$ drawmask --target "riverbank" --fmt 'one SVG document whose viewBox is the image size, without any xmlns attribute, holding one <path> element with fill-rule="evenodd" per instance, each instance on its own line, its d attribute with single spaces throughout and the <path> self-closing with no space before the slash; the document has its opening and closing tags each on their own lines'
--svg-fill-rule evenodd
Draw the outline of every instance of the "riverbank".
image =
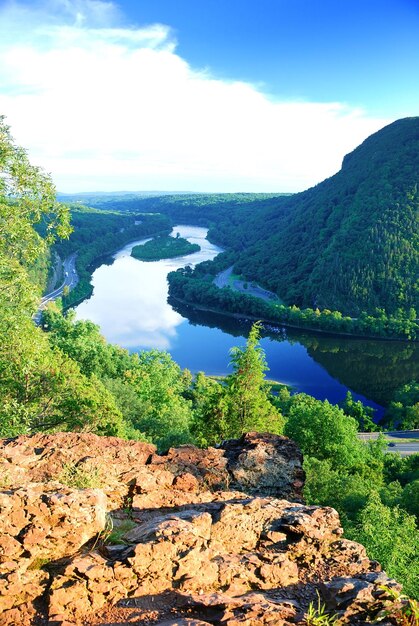
<svg viewBox="0 0 419 626">
<path fill-rule="evenodd" d="M 395 341 L 404 343 L 411 340 L 395 337 L 385 337 L 373 335 L 357 334 L 322 329 L 306 326 L 302 326 L 286 322 L 279 322 L 275 320 L 245 313 L 238 313 L 227 311 L 222 309 L 194 303 L 171 294 L 170 298 L 179 303 L 194 310 L 212 313 L 241 321 L 250 321 L 248 322 L 261 321 L 267 329 L 273 332 L 279 332 L 281 328 L 289 328 L 295 330 L 331 337 L 342 337 L 350 339 L 356 339 L 363 340 L 367 339 L 376 341 L 395 342 Z M 418 343 L 417 340 L 412 343 Z M 266 324 L 270 325 L 268 328 Z"/>
<path fill-rule="evenodd" d="M 175 226 L 173 231 L 201 246 L 201 251 L 187 258 L 171 259 L 153 263 L 145 263 L 131 258 L 131 244 L 120 248 L 110 264 L 108 260 L 94 272 L 92 283 L 94 287 L 94 295 L 76 308 L 76 319 L 88 319 L 99 326 L 107 340 L 135 352 L 154 349 L 167 351 L 180 366 L 194 372 L 203 371 L 211 375 L 224 375 L 229 373 L 229 350 L 246 337 L 252 321 L 259 318 L 257 309 L 248 324 L 242 322 L 246 315 L 228 316 L 196 309 L 168 299 L 167 274 L 188 264 L 187 274 L 198 264 L 214 259 L 221 250 L 206 239 L 206 229 L 187 226 Z M 298 327 L 280 331 L 281 326 L 273 324 L 271 331 L 262 342 L 270 369 L 269 378 L 291 385 L 296 391 L 308 393 L 319 399 L 326 399 L 335 404 L 344 401 L 348 389 L 363 403 L 373 407 L 380 416 L 395 391 L 419 375 L 418 344 L 369 340 L 316 332 L 310 333 Z M 232 290 L 216 290 L 227 293 L 231 298 Z"/>
<path fill-rule="evenodd" d="M 139 233 L 134 237 L 131 235 L 123 237 L 124 233 L 121 233 L 118 243 L 112 241 L 110 248 L 106 249 L 106 239 L 100 253 L 93 256 L 90 252 L 88 246 L 81 254 L 81 249 L 76 250 L 78 253 L 76 267 L 79 278 L 77 285 L 77 290 L 71 290 L 68 295 L 63 298 L 63 306 L 64 310 L 77 306 L 87 299 L 90 298 L 93 292 L 93 287 L 91 283 L 92 276 L 95 270 L 114 254 L 115 254 L 124 246 L 136 243 L 145 242 L 152 238 L 167 234 L 167 229 L 161 230 L 161 229 L 154 232 L 149 232 Z"/>
</svg>

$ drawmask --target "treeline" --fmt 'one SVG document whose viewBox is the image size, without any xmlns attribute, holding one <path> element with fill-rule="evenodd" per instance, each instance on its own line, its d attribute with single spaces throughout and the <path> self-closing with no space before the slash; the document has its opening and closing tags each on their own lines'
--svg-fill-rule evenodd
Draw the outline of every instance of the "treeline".
<svg viewBox="0 0 419 626">
<path fill-rule="evenodd" d="M 88 196 L 87 200 L 89 205 L 98 209 L 126 212 L 158 212 L 169 216 L 174 223 L 199 225 L 209 228 L 209 239 L 213 242 L 237 251 L 241 251 L 263 238 L 283 215 L 290 194 L 238 193 L 224 193 L 222 194 L 184 194 L 153 196 L 136 196 L 126 195 L 119 197 L 97 196 Z"/>
<path fill-rule="evenodd" d="M 55 244 L 54 249 L 63 259 L 74 252 L 77 253 L 76 266 L 79 282 L 63 299 L 64 306 L 68 307 L 90 296 L 92 292 L 91 277 L 92 272 L 95 268 L 95 262 L 104 256 L 110 254 L 126 243 L 160 233 L 168 233 L 171 229 L 171 222 L 167 216 L 158 214 L 124 214 L 113 212 L 98 211 L 93 209 L 76 205 L 70 205 L 73 231 L 69 239 L 60 241 Z"/>
<path fill-rule="evenodd" d="M 209 267 L 202 264 L 193 271 L 189 266 L 168 274 L 170 296 L 200 306 L 206 307 L 223 313 L 238 314 L 278 324 L 288 325 L 292 327 L 343 334 L 392 339 L 397 338 L 415 341 L 419 339 L 419 324 L 416 318 L 416 311 L 412 309 L 406 313 L 401 309 L 388 316 L 383 309 L 376 311 L 374 316 L 363 312 L 357 319 L 342 315 L 339 311 L 335 311 L 305 308 L 301 309 L 295 305 L 289 306 L 268 301 L 246 294 L 237 292 L 228 287 L 220 289 L 213 284 L 213 276 L 205 273 Z"/>
</svg>

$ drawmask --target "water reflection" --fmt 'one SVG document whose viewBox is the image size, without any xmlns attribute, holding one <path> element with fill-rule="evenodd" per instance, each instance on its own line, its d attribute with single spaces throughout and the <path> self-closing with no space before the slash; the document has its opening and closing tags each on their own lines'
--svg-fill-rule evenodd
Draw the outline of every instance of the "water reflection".
<svg viewBox="0 0 419 626">
<path fill-rule="evenodd" d="M 77 319 L 90 319 L 100 326 L 103 334 L 107 340 L 132 350 L 155 348 L 168 351 L 177 340 L 177 326 L 187 321 L 167 303 L 167 273 L 187 264 L 193 265 L 213 258 L 222 250 L 206 241 L 207 229 L 188 226 L 178 226 L 173 229 L 172 235 L 178 233 L 182 236 L 187 236 L 190 241 L 202 246 L 199 252 L 183 257 L 155 262 L 143 262 L 129 256 L 133 247 L 148 240 L 137 241 L 127 245 L 115 255 L 112 265 L 103 265 L 94 272 L 92 281 L 94 289 L 92 297 L 79 305 L 76 310 Z"/>
<path fill-rule="evenodd" d="M 266 328 L 262 333 L 261 344 L 265 351 L 270 370 L 268 376 L 289 384 L 297 391 L 303 391 L 321 399 L 327 399 L 334 403 L 343 402 L 348 388 L 352 391 L 356 399 L 360 399 L 377 410 L 377 418 L 383 413 L 382 407 L 387 405 L 397 389 L 414 379 L 419 379 L 419 343 L 394 342 L 331 337 L 287 329 L 279 329 L 274 332 Z M 172 305 L 179 314 L 188 318 L 191 326 L 216 329 L 231 336 L 240 337 L 247 336 L 251 322 L 239 321 L 229 317 L 198 310 L 173 301 Z M 234 339 L 231 345 L 241 345 L 240 340 Z M 206 358 L 210 372 L 212 363 Z"/>
<path fill-rule="evenodd" d="M 234 346 L 244 344 L 251 323 L 183 306 L 176 302 L 167 303 L 167 273 L 189 263 L 193 265 L 215 257 L 220 250 L 205 239 L 207 230 L 199 227 L 177 226 L 172 231 L 201 246 L 201 251 L 189 256 L 155 262 L 143 262 L 130 257 L 130 251 L 136 242 L 125 247 L 114 256 L 112 265 L 101 265 L 93 274 L 94 293 L 91 298 L 76 308 L 77 317 L 94 321 L 108 340 L 134 351 L 154 348 L 168 350 L 181 367 L 187 367 L 194 372 L 202 370 L 210 374 L 226 374 L 229 370 L 229 350 Z M 294 389 L 334 403 L 342 402 L 349 388 L 355 396 L 378 410 L 378 417 L 398 387 L 419 376 L 419 344 L 338 338 L 287 330 L 276 332 L 265 330 L 262 340 L 270 370 L 268 374 L 271 378 L 290 384 Z"/>
</svg>

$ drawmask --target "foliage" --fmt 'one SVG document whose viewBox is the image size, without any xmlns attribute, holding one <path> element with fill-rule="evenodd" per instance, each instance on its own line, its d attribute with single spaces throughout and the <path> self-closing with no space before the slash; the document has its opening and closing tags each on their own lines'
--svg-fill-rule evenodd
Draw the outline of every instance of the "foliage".
<svg viewBox="0 0 419 626">
<path fill-rule="evenodd" d="M 5 436 L 55 429 L 91 430 L 107 434 L 123 434 L 121 417 L 109 393 L 94 378 L 87 380 L 81 374 L 78 365 L 58 349 L 52 348 L 40 329 L 35 327 L 31 318 L 36 305 L 36 294 L 27 271 L 45 251 L 57 236 L 69 236 L 68 210 L 55 202 L 54 188 L 48 176 L 29 163 L 24 150 L 14 145 L 7 127 L 1 117 L 0 126 L 0 380 L 0 435 Z"/>
<path fill-rule="evenodd" d="M 231 351 L 231 363 L 234 371 L 221 381 L 214 380 L 200 373 L 196 376 L 190 394 L 193 410 L 191 430 L 195 442 L 200 446 L 214 445 L 227 438 L 239 437 L 242 433 L 254 430 L 281 433 L 285 424 L 281 414 L 275 406 L 270 395 L 270 386 L 264 377 L 267 367 L 263 350 L 259 345 L 260 324 L 255 323 L 251 329 L 245 348 L 234 347 Z"/>
<path fill-rule="evenodd" d="M 73 233 L 68 240 L 56 243 L 54 250 L 63 258 L 73 253 L 77 253 L 76 262 L 76 267 L 79 279 L 78 283 L 63 300 L 65 308 L 90 296 L 92 292 L 91 275 L 99 260 L 102 260 L 123 245 L 161 232 L 167 233 L 170 229 L 170 220 L 164 215 L 148 215 L 99 211 L 80 205 L 71 205 L 71 218 L 74 229 Z"/>
<path fill-rule="evenodd" d="M 261 283 L 291 305 L 336 308 L 347 314 L 358 316 L 362 310 L 372 314 L 377 307 L 392 315 L 400 308 L 408 315 L 410 307 L 418 309 L 419 235 L 417 214 L 419 206 L 419 192 L 416 173 L 419 169 L 419 117 L 396 121 L 373 135 L 344 159 L 341 171 L 313 188 L 288 198 L 277 219 L 273 208 L 265 217 L 267 226 L 263 237 L 241 253 L 235 267 L 237 272 Z"/>
<path fill-rule="evenodd" d="M 63 466 L 62 470 L 57 478 L 59 482 L 70 487 L 78 489 L 99 488 L 103 487 L 103 468 L 99 467 L 87 466 L 84 464 L 65 463 Z"/>
<path fill-rule="evenodd" d="M 9 128 L 5 123 L 4 117 L 0 115 L 0 331 L 6 332 L 16 316 L 32 313 L 36 302 L 36 295 L 28 276 L 28 267 L 34 265 L 47 250 L 47 245 L 53 241 L 56 236 L 66 236 L 70 233 L 68 210 L 55 201 L 55 189 L 49 177 L 40 169 L 30 164 L 24 150 L 13 143 Z M 45 238 L 40 237 L 35 228 L 43 220 L 45 226 Z"/>
<path fill-rule="evenodd" d="M 342 406 L 342 408 L 345 414 L 354 418 L 358 423 L 358 430 L 361 432 L 374 432 L 379 430 L 378 426 L 373 422 L 374 409 L 363 405 L 361 401 L 355 401 L 351 393 L 348 390 L 345 401 Z"/>
<path fill-rule="evenodd" d="M 401 504 L 406 511 L 411 514 L 416 516 L 419 521 L 419 478 L 409 483 L 405 486 L 401 495 Z"/>
<path fill-rule="evenodd" d="M 269 399 L 270 387 L 265 378 L 265 371 L 268 369 L 263 350 L 259 345 L 260 323 L 255 323 L 252 327 L 245 348 L 234 347 L 231 351 L 231 364 L 233 368 L 233 373 L 226 377 L 229 431 L 237 435 L 251 430 L 272 432 L 278 434 L 282 432 L 284 424 L 282 417 Z"/>
<path fill-rule="evenodd" d="M 225 384 L 207 376 L 203 373 L 199 372 L 194 379 L 189 396 L 192 402 L 193 412 L 192 422 L 190 428 L 194 443 L 201 447 L 205 447 L 217 444 L 227 438 L 230 430 L 230 426 L 228 412 L 228 404 Z"/>
<path fill-rule="evenodd" d="M 69 358 L 61 351 L 50 346 L 47 339 L 38 328 L 34 327 L 31 319 L 26 319 L 5 337 L 0 349 L 0 369 L 1 375 L 0 398 L 0 436 L 8 436 L 39 431 L 70 430 L 81 430 L 110 435 L 125 435 L 121 416 L 112 397 L 94 375 L 90 377 L 83 376 L 77 363 Z"/>
<path fill-rule="evenodd" d="M 355 419 L 345 414 L 339 407 L 331 405 L 328 401 L 319 401 L 305 394 L 298 394 L 291 406 L 285 427 L 285 434 L 296 441 L 304 454 L 308 454 L 320 460 L 329 460 L 333 469 L 355 467 L 364 461 L 365 446 L 357 439 L 357 423 Z"/>
<path fill-rule="evenodd" d="M 365 546 L 370 557 L 379 561 L 389 576 L 403 582 L 404 590 L 409 596 L 418 597 L 419 591 L 417 584 L 419 579 L 419 535 L 415 522 L 415 518 L 398 507 L 389 508 L 382 503 L 378 493 L 373 491 L 370 496 L 365 506 L 361 511 L 356 522 L 348 531 L 349 537 L 361 543 Z"/>
<path fill-rule="evenodd" d="M 169 354 L 155 350 L 140 353 L 133 368 L 125 373 L 125 378 L 135 391 L 141 403 L 141 411 L 133 423 L 134 427 L 143 432 L 162 450 L 190 441 L 189 425 L 191 418 L 191 409 L 190 402 L 183 397 L 191 382 L 191 377 L 188 371 L 183 371 L 172 359 Z"/>
<path fill-rule="evenodd" d="M 189 255 L 200 250 L 200 246 L 197 244 L 193 244 L 184 238 L 167 236 L 160 236 L 141 245 L 137 245 L 132 249 L 131 254 L 134 258 L 145 261 L 156 261 L 163 259 Z"/>
<path fill-rule="evenodd" d="M 15 145 L 11 136 L 9 128 L 5 123 L 4 117 L 0 116 L 0 248 L 0 254 L 1 258 L 7 257 L 13 263 L 29 263 L 35 261 L 39 254 L 46 249 L 46 244 L 53 242 L 57 235 L 61 237 L 68 236 L 70 231 L 68 209 L 55 201 L 55 189 L 49 176 L 40 169 L 30 164 L 24 149 Z M 33 226 L 39 224 L 42 219 L 45 223 L 46 239 L 42 239 Z"/>
<path fill-rule="evenodd" d="M 320 597 L 318 593 L 317 607 L 311 601 L 308 608 L 304 616 L 304 623 L 308 626 L 337 626 L 337 615 L 332 615 L 327 612 L 325 604 L 321 603 Z"/>
<path fill-rule="evenodd" d="M 396 621 L 397 626 L 416 626 L 419 622 L 419 602 L 397 591 L 386 586 L 381 586 L 381 588 L 389 597 L 390 595 L 389 607 L 384 609 L 377 617 L 378 623 L 389 618 Z"/>
<path fill-rule="evenodd" d="M 386 412 L 383 422 L 386 427 L 401 430 L 419 429 L 419 382 L 413 381 L 405 385 L 397 391 Z"/>
<path fill-rule="evenodd" d="M 375 311 L 375 316 L 363 313 L 357 318 L 342 315 L 339 311 L 332 311 L 328 309 L 310 308 L 301 309 L 295 305 L 287 306 L 273 301 L 269 302 L 248 294 L 235 291 L 229 287 L 218 288 L 213 282 L 213 276 L 207 273 L 210 269 L 209 265 L 203 263 L 197 266 L 193 272 L 188 266 L 168 274 L 169 287 L 169 294 L 175 298 L 227 314 L 231 313 L 235 315 L 239 312 L 243 315 L 286 326 L 317 331 L 324 331 L 334 334 L 351 334 L 368 337 L 373 336 L 388 338 L 400 338 L 412 340 L 419 338 L 419 322 L 399 308 L 394 314 L 388 315 L 381 309 Z"/>
<path fill-rule="evenodd" d="M 306 481 L 304 489 L 304 497 L 308 503 L 333 507 L 338 511 L 343 523 L 349 520 L 354 520 L 361 509 L 366 503 L 369 493 L 380 484 L 379 476 L 377 486 L 377 472 L 372 476 L 367 475 L 363 472 L 345 470 L 341 468 L 333 469 L 330 459 L 321 460 L 307 455 L 304 460 L 304 467 L 306 474 Z"/>
<path fill-rule="evenodd" d="M 99 327 L 90 321 L 83 320 L 76 321 L 74 311 L 70 311 L 64 317 L 55 305 L 51 304 L 44 312 L 42 320 L 43 328 L 48 334 L 50 344 L 66 353 L 71 358 L 77 362 L 83 374 L 90 376 L 94 374 L 100 378 L 113 378 L 122 375 L 131 365 L 131 359 L 127 350 L 115 345 L 108 344 L 100 332 Z"/>
<path fill-rule="evenodd" d="M 119 522 L 116 527 L 113 522 L 112 525 L 108 532 L 104 538 L 104 545 L 120 545 L 126 543 L 124 536 L 127 533 L 135 527 L 136 527 L 136 523 L 130 519 L 126 519 Z"/>
<path fill-rule="evenodd" d="M 415 454 L 402 458 L 399 454 L 389 453 L 384 456 L 384 477 L 386 482 L 389 483 L 393 481 L 398 481 L 403 486 L 415 480 L 419 480 L 419 454 Z"/>
</svg>

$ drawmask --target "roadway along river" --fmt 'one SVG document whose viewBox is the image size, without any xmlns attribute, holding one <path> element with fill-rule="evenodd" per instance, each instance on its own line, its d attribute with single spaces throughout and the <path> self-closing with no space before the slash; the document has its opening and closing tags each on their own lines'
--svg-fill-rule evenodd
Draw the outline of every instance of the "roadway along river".
<svg viewBox="0 0 419 626">
<path fill-rule="evenodd" d="M 176 226 L 173 231 L 201 246 L 201 251 L 189 256 L 155 262 L 143 262 L 130 257 L 131 248 L 139 242 L 128 245 L 114 255 L 110 263 L 101 265 L 93 274 L 94 293 L 91 298 L 78 306 L 76 310 L 78 319 L 89 319 L 98 324 L 107 339 L 133 351 L 153 349 L 167 350 L 180 365 L 196 372 L 201 370 L 211 374 L 226 374 L 229 370 L 229 350 L 236 345 L 243 345 L 249 328 L 249 324 L 218 315 L 198 311 L 176 304 L 170 305 L 167 301 L 167 273 L 188 264 L 193 265 L 215 257 L 220 249 L 206 241 L 206 229 L 192 226 Z M 382 412 L 379 405 L 386 404 L 396 388 L 419 376 L 419 344 L 338 338 L 282 330 L 266 333 L 261 342 L 270 368 L 268 377 L 292 385 L 295 389 L 335 403 L 343 400 L 349 388 L 356 396 Z"/>
</svg>

